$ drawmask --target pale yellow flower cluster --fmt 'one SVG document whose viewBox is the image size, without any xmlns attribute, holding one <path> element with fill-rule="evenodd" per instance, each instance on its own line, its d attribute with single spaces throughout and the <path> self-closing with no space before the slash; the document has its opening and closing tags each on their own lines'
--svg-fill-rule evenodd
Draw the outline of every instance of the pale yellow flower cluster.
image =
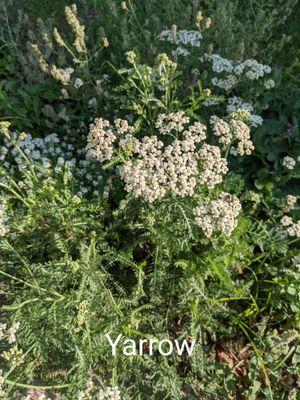
<svg viewBox="0 0 300 400">
<path fill-rule="evenodd" d="M 71 6 L 66 6 L 65 9 L 65 13 L 66 19 L 72 30 L 75 36 L 75 40 L 73 44 L 76 49 L 79 53 L 86 52 L 85 43 L 85 26 L 81 25 L 77 17 L 77 9 L 76 4 L 72 4 Z"/>
</svg>

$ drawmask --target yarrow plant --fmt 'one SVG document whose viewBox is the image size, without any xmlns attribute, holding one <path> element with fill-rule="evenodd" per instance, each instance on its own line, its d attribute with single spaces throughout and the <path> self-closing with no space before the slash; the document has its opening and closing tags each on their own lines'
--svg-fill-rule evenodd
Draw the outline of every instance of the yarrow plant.
<svg viewBox="0 0 300 400">
<path fill-rule="evenodd" d="M 213 190 L 222 183 L 224 177 L 228 171 L 227 159 L 222 156 L 222 147 L 207 143 L 207 126 L 198 121 L 191 123 L 190 118 L 182 111 L 166 114 L 159 114 L 155 124 L 156 134 L 139 136 L 134 126 L 130 126 L 126 120 L 117 119 L 113 125 L 99 117 L 91 126 L 88 137 L 87 152 L 90 157 L 95 158 L 102 163 L 107 162 L 107 166 L 116 165 L 119 176 L 124 183 L 125 190 L 134 196 L 150 203 L 167 198 L 179 196 L 180 198 L 191 197 L 196 201 L 201 197 L 200 193 L 209 192 L 213 196 Z M 231 195 L 223 193 L 219 200 L 213 200 L 206 211 L 210 216 L 201 218 L 200 208 L 195 208 L 194 212 L 197 216 L 196 223 L 203 228 L 206 236 L 211 236 L 214 227 L 227 235 L 231 234 L 236 224 L 236 219 L 241 209 L 240 203 L 236 199 L 225 201 Z M 250 129 L 244 122 L 236 118 L 231 119 L 229 123 L 213 115 L 210 128 L 218 138 L 221 145 L 225 145 L 225 151 L 227 155 L 230 149 L 241 155 L 250 154 L 253 148 L 250 138 Z M 230 145 L 238 141 L 236 149 Z M 205 225 L 210 218 L 210 229 Z M 216 211 L 219 206 L 220 210 Z"/>
</svg>

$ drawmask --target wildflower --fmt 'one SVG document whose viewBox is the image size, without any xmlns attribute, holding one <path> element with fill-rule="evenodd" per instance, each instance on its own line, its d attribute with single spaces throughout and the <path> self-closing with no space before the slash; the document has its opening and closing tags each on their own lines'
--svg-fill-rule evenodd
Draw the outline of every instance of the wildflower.
<svg viewBox="0 0 300 400">
<path fill-rule="evenodd" d="M 40 68 L 44 73 L 48 73 L 49 71 L 49 66 L 46 61 L 43 55 L 36 44 L 34 44 L 28 43 L 27 45 L 32 54 L 34 55 L 37 61 Z"/>
<path fill-rule="evenodd" d="M 212 54 L 207 57 L 211 62 L 212 60 L 212 71 L 218 73 L 226 72 L 231 73 L 233 72 L 234 68 L 232 62 L 229 60 L 224 58 L 217 54 Z"/>
<path fill-rule="evenodd" d="M 244 109 L 240 108 L 238 108 L 230 114 L 230 118 L 232 119 L 244 121 L 244 122 L 249 121 L 251 115 L 250 112 Z"/>
<path fill-rule="evenodd" d="M 86 52 L 84 39 L 85 37 L 85 27 L 80 24 L 77 17 L 77 9 L 75 4 L 73 4 L 73 5 L 65 7 L 65 13 L 66 19 L 72 30 L 75 35 L 75 37 L 74 46 L 79 53 Z"/>
<path fill-rule="evenodd" d="M 51 68 L 51 74 L 56 80 L 60 81 L 63 85 L 67 85 L 69 83 L 71 75 L 74 71 L 74 69 L 69 67 L 69 68 L 64 69 L 62 68 L 57 68 L 54 64 Z"/>
<path fill-rule="evenodd" d="M 296 165 L 296 161 L 294 160 L 295 159 L 289 156 L 285 156 L 283 159 L 282 164 L 284 167 L 290 170 L 293 170 Z"/>
<path fill-rule="evenodd" d="M 189 123 L 190 120 L 188 116 L 187 117 L 183 111 L 178 111 L 177 113 L 163 114 L 159 114 L 156 122 L 155 125 L 159 132 L 164 135 L 169 134 L 173 131 L 178 132 L 182 132 L 184 129 L 184 125 Z"/>
<path fill-rule="evenodd" d="M 283 217 L 282 217 L 280 221 L 283 226 L 289 226 L 293 224 L 293 221 L 291 217 L 289 216 L 285 216 Z"/>
<path fill-rule="evenodd" d="M 20 324 L 19 322 L 15 322 L 8 330 L 7 332 L 8 336 L 7 339 L 9 344 L 16 342 L 16 337 L 15 335 L 20 326 Z"/>
<path fill-rule="evenodd" d="M 243 122 L 242 121 L 233 119 L 232 121 L 231 119 L 231 125 L 233 132 L 234 137 L 239 141 L 236 148 L 238 154 L 241 155 L 250 155 L 252 151 L 254 148 L 252 141 L 250 139 L 250 130 L 248 126 Z"/>
<path fill-rule="evenodd" d="M 293 209 L 295 205 L 297 202 L 297 197 L 293 195 L 287 195 L 285 199 L 286 207 L 287 207 L 286 212 L 288 212 Z"/>
<path fill-rule="evenodd" d="M 90 124 L 90 128 L 87 140 L 87 148 L 88 156 L 96 159 L 101 162 L 112 159 L 113 154 L 113 144 L 117 138 L 110 127 L 110 122 L 101 118 L 96 118 L 93 124 Z"/>
<path fill-rule="evenodd" d="M 134 133 L 134 127 L 130 126 L 126 120 L 116 119 L 115 119 L 114 123 L 117 131 L 120 135 L 122 135 L 126 133 Z"/>
<path fill-rule="evenodd" d="M 228 91 L 233 87 L 235 86 L 237 82 L 237 78 L 233 75 L 231 74 L 232 75 L 228 75 L 228 77 L 224 79 L 219 79 L 215 77 L 214 78 L 213 77 L 211 81 L 213 85 L 221 88 L 227 91 Z"/>
<path fill-rule="evenodd" d="M 136 55 L 134 51 L 130 51 L 126 52 L 126 58 L 129 63 L 134 64 L 136 60 Z"/>
<path fill-rule="evenodd" d="M 101 40 L 102 38 L 103 47 L 105 48 L 109 47 L 109 42 L 107 38 L 108 37 L 102 37 Z"/>
<path fill-rule="evenodd" d="M 198 11 L 196 15 L 196 23 L 200 23 L 203 18 L 202 11 Z"/>
<path fill-rule="evenodd" d="M 264 86 L 266 89 L 270 89 L 275 87 L 275 83 L 274 80 L 270 79 L 266 81 L 265 80 Z"/>
<path fill-rule="evenodd" d="M 176 38 L 177 32 L 177 25 L 173 24 L 171 28 L 171 31 L 174 38 Z"/>
<path fill-rule="evenodd" d="M 7 121 L 4 121 L 0 122 L 0 131 L 6 138 L 10 138 L 9 128 L 11 124 L 9 124 L 11 123 Z"/>
<path fill-rule="evenodd" d="M 121 400 L 120 392 L 117 386 L 113 387 L 108 387 L 105 389 L 101 389 L 98 394 L 97 399 L 100 400 Z"/>
<path fill-rule="evenodd" d="M 210 118 L 210 122 L 212 126 L 213 124 L 213 132 L 218 138 L 220 143 L 225 144 L 223 145 L 228 146 L 231 142 L 233 137 L 232 136 L 231 128 L 229 124 L 225 121 L 222 119 L 214 115 Z"/>
<path fill-rule="evenodd" d="M 122 1 L 121 3 L 121 7 L 123 10 L 127 10 L 128 8 L 127 9 L 127 5 L 126 1 Z"/>
<path fill-rule="evenodd" d="M 223 232 L 226 236 L 230 236 L 235 228 L 237 224 L 237 217 L 241 210 L 241 205 L 238 199 L 226 192 L 222 192 L 217 200 L 213 200 L 206 205 L 202 204 L 194 209 L 195 219 L 196 224 L 202 229 L 206 237 L 211 237 L 214 231 L 219 231 Z"/>
<path fill-rule="evenodd" d="M 48 398 L 44 390 L 36 389 L 30 389 L 27 393 L 25 400 L 50 400 L 49 396 Z"/>
<path fill-rule="evenodd" d="M 54 38 L 59 47 L 64 47 L 65 45 L 64 41 L 61 36 L 59 32 L 56 27 L 55 27 L 53 31 Z"/>
<path fill-rule="evenodd" d="M 0 323 L 0 340 L 4 335 L 5 333 L 7 328 L 7 324 L 5 323 Z"/>
<path fill-rule="evenodd" d="M 226 174 L 228 170 L 226 159 L 222 158 L 220 150 L 218 147 L 207 144 L 204 144 L 199 151 L 200 159 L 202 163 L 202 171 L 199 177 L 199 183 L 206 186 L 211 189 L 215 187 L 218 184 L 222 182 L 222 176 Z"/>
<path fill-rule="evenodd" d="M 288 236 L 295 237 L 299 238 L 300 236 L 300 219 L 298 222 L 294 223 L 290 226 L 288 227 L 286 231 Z"/>
<path fill-rule="evenodd" d="M 8 350 L 9 351 L 4 351 L 2 354 L 3 358 L 7 360 L 11 365 L 12 367 L 16 367 L 24 363 L 25 359 L 25 357 L 22 350 L 20 348 L 19 350 L 16 344 L 15 346 Z"/>
<path fill-rule="evenodd" d="M 176 44 L 177 45 L 188 45 L 192 47 L 200 47 L 202 39 L 202 35 L 201 32 L 197 31 L 189 30 L 191 31 L 183 30 L 176 31 L 176 35 L 174 36 L 174 30 L 170 29 L 172 30 L 165 30 L 161 32 L 158 36 L 159 40 L 165 41 Z"/>
<path fill-rule="evenodd" d="M 209 29 L 211 25 L 212 21 L 210 17 L 206 18 L 204 25 L 205 29 Z"/>
<path fill-rule="evenodd" d="M 77 77 L 74 83 L 74 87 L 75 89 L 79 89 L 83 84 L 83 83 L 82 79 L 78 78 Z"/>
<path fill-rule="evenodd" d="M 7 226 L 6 228 L 5 223 L 7 219 L 5 212 L 5 208 L 4 205 L 0 205 L 0 237 L 2 237 L 6 235 L 7 231 Z"/>
</svg>

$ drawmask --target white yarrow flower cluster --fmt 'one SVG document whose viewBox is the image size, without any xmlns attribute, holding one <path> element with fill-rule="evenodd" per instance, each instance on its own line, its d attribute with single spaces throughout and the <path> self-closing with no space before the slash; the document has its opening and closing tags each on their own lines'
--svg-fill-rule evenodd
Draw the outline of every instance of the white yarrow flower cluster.
<svg viewBox="0 0 300 400">
<path fill-rule="evenodd" d="M 197 184 L 205 185 L 209 188 L 213 188 L 221 182 L 228 169 L 226 159 L 222 158 L 219 147 L 206 144 L 200 145 L 206 138 L 206 127 L 199 122 L 189 125 L 190 119 L 184 112 L 179 112 L 159 115 L 155 125 L 159 134 L 172 136 L 172 142 L 165 145 L 156 135 L 144 136 L 140 141 L 133 136 L 134 129 L 128 125 L 127 121 L 115 120 L 114 126 L 110 125 L 109 121 L 98 118 L 90 127 L 87 147 L 88 155 L 102 162 L 112 159 L 117 145 L 129 158 L 117 167 L 121 178 L 125 184 L 125 190 L 132 193 L 134 197 L 141 197 L 150 203 L 163 198 L 168 194 L 183 197 L 193 195 Z"/>
<path fill-rule="evenodd" d="M 201 172 L 199 176 L 199 183 L 206 186 L 210 189 L 214 188 L 217 185 L 222 182 L 223 176 L 228 172 L 228 168 L 226 159 L 221 157 L 221 152 L 219 147 L 210 145 L 208 144 L 204 144 L 199 151 L 199 156 L 202 164 L 201 168 Z"/>
<path fill-rule="evenodd" d="M 286 233 L 288 236 L 295 237 L 300 237 L 300 220 L 295 223 L 294 223 L 292 218 L 289 216 L 285 216 L 281 218 L 281 225 L 286 228 Z"/>
<path fill-rule="evenodd" d="M 16 333 L 20 327 L 20 323 L 18 322 L 14 322 L 12 326 L 8 329 L 7 334 L 7 340 L 9 344 L 15 343 L 16 341 Z"/>
<path fill-rule="evenodd" d="M 159 114 L 159 115 L 155 124 L 155 126 L 158 130 L 160 134 L 170 134 L 172 130 L 173 131 L 177 132 L 181 132 L 184 130 L 184 126 L 189 123 L 190 119 L 183 111 L 179 111 L 175 113 L 165 114 Z"/>
<path fill-rule="evenodd" d="M 242 98 L 235 96 L 228 98 L 227 108 L 227 112 L 230 114 L 235 111 L 241 109 L 249 112 L 250 113 L 249 120 L 249 125 L 252 127 L 256 127 L 262 124 L 263 123 L 263 119 L 262 117 L 258 115 L 253 113 L 254 109 L 252 105 L 250 103 L 244 102 Z"/>
<path fill-rule="evenodd" d="M 112 387 L 108 387 L 103 390 L 102 388 L 98 394 L 97 399 L 102 400 L 121 400 L 121 395 L 118 387 L 116 386 Z"/>
<path fill-rule="evenodd" d="M 271 68 L 267 65 L 262 64 L 258 63 L 255 59 L 248 59 L 241 62 L 235 62 L 231 60 L 224 58 L 217 54 L 205 54 L 203 59 L 209 60 L 212 64 L 212 71 L 219 74 L 224 72 L 238 76 L 242 75 L 247 78 L 251 80 L 257 80 L 267 74 L 271 73 Z"/>
<path fill-rule="evenodd" d="M 188 50 L 180 46 L 178 46 L 174 51 L 173 49 L 172 54 L 174 57 L 179 56 L 187 57 L 188 56 L 191 54 Z"/>
<path fill-rule="evenodd" d="M 234 75 L 230 74 L 225 78 L 224 79 L 220 79 L 216 77 L 212 78 L 212 80 L 211 81 L 214 86 L 219 87 L 227 91 L 228 91 L 234 87 L 237 83 L 238 81 L 236 77 Z"/>
<path fill-rule="evenodd" d="M 83 83 L 82 79 L 78 78 L 76 78 L 74 84 L 74 88 L 77 89 L 79 89 L 82 85 L 83 87 Z"/>
<path fill-rule="evenodd" d="M 74 69 L 69 67 L 69 68 L 64 69 L 62 68 L 57 68 L 54 64 L 51 68 L 51 74 L 56 80 L 60 81 L 63 85 L 67 85 L 69 83 L 71 76 L 74 71 Z"/>
<path fill-rule="evenodd" d="M 285 199 L 286 206 L 290 209 L 288 210 L 292 210 L 297 202 L 297 197 L 293 195 L 287 195 Z"/>
<path fill-rule="evenodd" d="M 233 119 L 232 121 L 231 119 L 231 124 L 233 132 L 234 137 L 239 141 L 236 147 L 236 150 L 239 155 L 250 155 L 252 151 L 253 149 L 254 151 L 254 146 L 250 138 L 250 128 L 242 121 Z"/>
<path fill-rule="evenodd" d="M 1 237 L 5 236 L 7 232 L 6 221 L 7 219 L 5 211 L 5 206 L 6 205 L 2 204 L 0 206 L 0 237 Z"/>
<path fill-rule="evenodd" d="M 89 132 L 87 140 L 87 152 L 88 156 L 96 159 L 101 162 L 103 162 L 111 159 L 113 155 L 113 144 L 116 140 L 116 136 L 113 131 L 110 125 L 109 121 L 101 118 L 97 118 L 90 126 Z"/>
<path fill-rule="evenodd" d="M 227 122 L 220 118 L 215 115 L 213 115 L 210 119 L 210 123 L 212 126 L 212 128 L 214 135 L 218 137 L 219 142 L 225 146 L 228 146 L 231 142 L 233 138 L 232 134 L 232 130 L 230 126 Z"/>
<path fill-rule="evenodd" d="M 296 165 L 296 161 L 294 160 L 295 159 L 289 156 L 285 156 L 283 159 L 282 164 L 284 167 L 290 170 L 293 170 L 294 169 Z"/>
<path fill-rule="evenodd" d="M 199 47 L 201 46 L 202 36 L 201 32 L 192 30 L 179 30 L 175 33 L 171 30 L 164 30 L 157 36 L 160 40 L 169 42 L 173 44 L 180 45 L 188 45 L 192 47 Z"/>
<path fill-rule="evenodd" d="M 269 80 L 265 81 L 264 86 L 266 89 L 271 89 L 275 87 L 275 83 L 273 79 L 267 79 Z"/>
<path fill-rule="evenodd" d="M 217 200 L 213 200 L 207 204 L 203 204 L 195 208 L 194 207 L 195 220 L 196 224 L 203 230 L 205 236 L 210 237 L 216 231 L 224 233 L 226 236 L 230 236 L 237 225 L 237 218 L 242 208 L 240 203 L 237 197 L 233 196 L 226 192 L 222 192 Z"/>
</svg>

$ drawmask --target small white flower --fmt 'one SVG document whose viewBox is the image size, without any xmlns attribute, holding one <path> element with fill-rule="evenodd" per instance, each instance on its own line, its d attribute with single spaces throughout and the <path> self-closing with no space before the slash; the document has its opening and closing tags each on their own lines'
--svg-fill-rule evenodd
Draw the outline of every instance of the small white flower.
<svg viewBox="0 0 300 400">
<path fill-rule="evenodd" d="M 293 170 L 296 165 L 296 161 L 291 157 L 289 156 L 285 156 L 283 159 L 282 164 L 284 167 L 290 170 Z"/>
</svg>

